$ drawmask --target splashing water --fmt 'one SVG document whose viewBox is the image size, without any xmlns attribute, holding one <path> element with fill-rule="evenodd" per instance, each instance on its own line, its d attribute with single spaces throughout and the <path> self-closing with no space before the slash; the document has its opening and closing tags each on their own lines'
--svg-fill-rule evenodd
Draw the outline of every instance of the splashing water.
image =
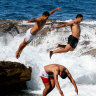
<svg viewBox="0 0 96 96">
<path fill-rule="evenodd" d="M 23 36 L 19 34 L 20 35 L 16 35 L 14 38 L 9 34 L 4 34 L 1 36 L 0 34 L 0 61 L 14 61 L 22 63 L 26 65 L 27 66 L 31 66 L 32 68 L 32 76 L 31 80 L 27 82 L 27 86 L 28 88 L 27 92 L 37 94 L 42 94 L 42 92 L 44 88 L 44 86 L 39 76 L 39 72 L 42 67 L 48 64 L 59 64 L 63 65 L 68 68 L 70 72 L 75 80 L 77 84 L 79 92 L 79 95 L 77 96 L 95 96 L 96 88 L 96 59 L 90 55 L 83 55 L 81 54 L 95 48 L 96 48 L 96 29 L 95 25 L 96 21 L 85 21 L 81 23 L 81 35 L 77 48 L 72 52 L 58 54 L 54 54 L 52 57 L 52 59 L 49 58 L 49 50 L 53 50 L 55 46 L 59 43 L 64 44 L 68 43 L 67 42 L 68 37 L 71 33 L 70 27 L 62 28 L 57 31 L 58 30 L 54 30 L 50 32 L 48 32 L 47 36 L 42 37 L 42 39 L 38 41 L 41 43 L 37 46 L 32 45 L 33 43 L 28 45 L 23 51 L 21 54 L 20 58 L 18 59 L 15 58 L 15 53 L 18 48 L 20 43 L 23 41 L 24 37 L 24 34 Z M 76 94 L 73 86 L 68 79 L 62 80 L 60 77 L 59 79 L 60 85 L 65 95 L 63 96 L 76 96 Z M 48 94 L 48 96 L 60 96 L 59 92 L 58 91 L 56 87 L 53 91 Z M 89 42 L 87 45 L 83 43 L 85 42 L 83 41 L 87 41 Z M 35 45 L 37 43 L 35 38 L 35 40 L 32 41 L 35 41 Z"/>
</svg>

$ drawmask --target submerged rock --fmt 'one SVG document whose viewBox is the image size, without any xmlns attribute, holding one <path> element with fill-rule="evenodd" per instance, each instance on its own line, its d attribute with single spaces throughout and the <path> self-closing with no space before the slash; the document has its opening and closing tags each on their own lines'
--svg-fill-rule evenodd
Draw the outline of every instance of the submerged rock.
<svg viewBox="0 0 96 96">
<path fill-rule="evenodd" d="M 28 68 L 24 65 L 20 63 L 16 62 L 12 62 L 8 61 L 4 62 L 5 61 L 0 61 L 0 91 L 2 91 L 3 89 L 4 93 L 6 89 L 7 91 L 21 89 L 25 88 L 26 84 L 26 80 L 27 81 L 31 79 L 31 74 L 32 70 L 31 67 Z"/>
</svg>

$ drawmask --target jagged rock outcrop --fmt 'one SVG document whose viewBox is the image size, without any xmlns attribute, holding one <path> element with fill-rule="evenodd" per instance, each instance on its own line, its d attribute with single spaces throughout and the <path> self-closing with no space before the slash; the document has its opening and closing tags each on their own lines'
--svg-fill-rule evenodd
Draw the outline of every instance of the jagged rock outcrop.
<svg viewBox="0 0 96 96">
<path fill-rule="evenodd" d="M 16 62 L 12 62 L 8 61 L 4 62 L 5 61 L 0 61 L 0 93 L 3 89 L 5 93 L 5 90 L 9 91 L 8 90 L 20 89 L 20 86 L 21 88 L 22 86 L 21 90 L 22 88 L 26 88 L 25 87 L 26 83 L 25 85 L 26 81 L 27 81 L 31 79 L 31 74 L 32 70 L 31 67 L 28 68 L 24 65 L 20 63 Z"/>
<path fill-rule="evenodd" d="M 19 32 L 17 26 L 16 28 L 17 23 L 16 22 L 14 23 L 10 21 L 6 21 L 8 20 L 4 21 L 0 21 L 0 32 L 8 32 L 12 30 L 13 29 L 17 31 L 18 34 Z"/>
</svg>

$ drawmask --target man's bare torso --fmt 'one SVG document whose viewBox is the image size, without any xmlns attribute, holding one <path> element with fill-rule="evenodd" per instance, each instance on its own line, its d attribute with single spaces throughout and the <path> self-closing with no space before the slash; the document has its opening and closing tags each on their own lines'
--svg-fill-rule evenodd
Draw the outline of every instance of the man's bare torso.
<svg viewBox="0 0 96 96">
<path fill-rule="evenodd" d="M 43 18 L 43 16 L 42 16 L 37 19 L 41 19 L 40 20 L 36 22 L 34 26 L 31 30 L 31 34 L 35 34 L 40 30 L 41 30 L 46 23 L 47 19 L 45 18 Z"/>
<path fill-rule="evenodd" d="M 81 37 L 80 36 L 80 27 L 78 23 L 77 24 L 75 23 L 71 26 L 72 34 L 73 36 L 77 38 Z"/>
<path fill-rule="evenodd" d="M 45 71 L 49 74 L 53 74 L 55 69 L 59 68 L 58 69 L 59 73 L 60 71 L 64 71 L 66 68 L 64 66 L 57 64 L 52 64 L 44 66 Z"/>
</svg>

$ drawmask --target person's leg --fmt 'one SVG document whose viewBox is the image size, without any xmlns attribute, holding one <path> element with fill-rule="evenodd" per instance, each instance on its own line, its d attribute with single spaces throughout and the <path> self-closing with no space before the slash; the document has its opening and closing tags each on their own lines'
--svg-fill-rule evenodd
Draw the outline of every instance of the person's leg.
<svg viewBox="0 0 96 96">
<path fill-rule="evenodd" d="M 51 90 L 49 91 L 52 91 L 53 90 L 55 86 L 55 82 L 53 78 L 51 79 L 50 80 Z"/>
<path fill-rule="evenodd" d="M 54 79 L 52 79 L 48 82 L 50 83 L 44 83 L 45 87 L 45 89 L 43 91 L 43 95 L 41 96 L 45 96 L 54 89 L 55 85 Z"/>
<path fill-rule="evenodd" d="M 70 51 L 73 51 L 74 49 L 75 48 L 71 48 Z"/>
<path fill-rule="evenodd" d="M 40 76 L 42 80 L 43 84 L 44 82 L 45 90 L 44 88 L 42 96 L 46 96 L 48 93 L 52 91 L 55 86 L 54 78 L 53 77 L 49 78 L 47 78 Z"/>
<path fill-rule="evenodd" d="M 48 83 L 44 83 L 45 87 L 45 90 L 44 88 L 42 96 L 45 96 L 50 92 L 51 88 L 49 81 Z"/>
<path fill-rule="evenodd" d="M 48 78 L 42 77 L 42 73 L 41 76 L 40 76 L 45 87 L 45 90 L 44 88 L 42 96 L 46 96 L 49 92 L 50 88 L 51 90 L 50 82 Z"/>
<path fill-rule="evenodd" d="M 65 48 L 66 45 L 57 44 L 56 48 L 61 47 L 61 48 Z"/>
<path fill-rule="evenodd" d="M 53 51 L 50 51 L 50 59 L 51 57 L 54 53 L 63 53 L 73 50 L 73 48 L 68 44 L 64 47 L 66 48 L 60 48 Z"/>
<path fill-rule="evenodd" d="M 17 51 L 16 52 L 16 58 L 18 59 L 19 58 L 22 51 L 25 47 L 27 44 L 25 40 L 24 38 L 24 40 L 20 45 Z"/>
</svg>

